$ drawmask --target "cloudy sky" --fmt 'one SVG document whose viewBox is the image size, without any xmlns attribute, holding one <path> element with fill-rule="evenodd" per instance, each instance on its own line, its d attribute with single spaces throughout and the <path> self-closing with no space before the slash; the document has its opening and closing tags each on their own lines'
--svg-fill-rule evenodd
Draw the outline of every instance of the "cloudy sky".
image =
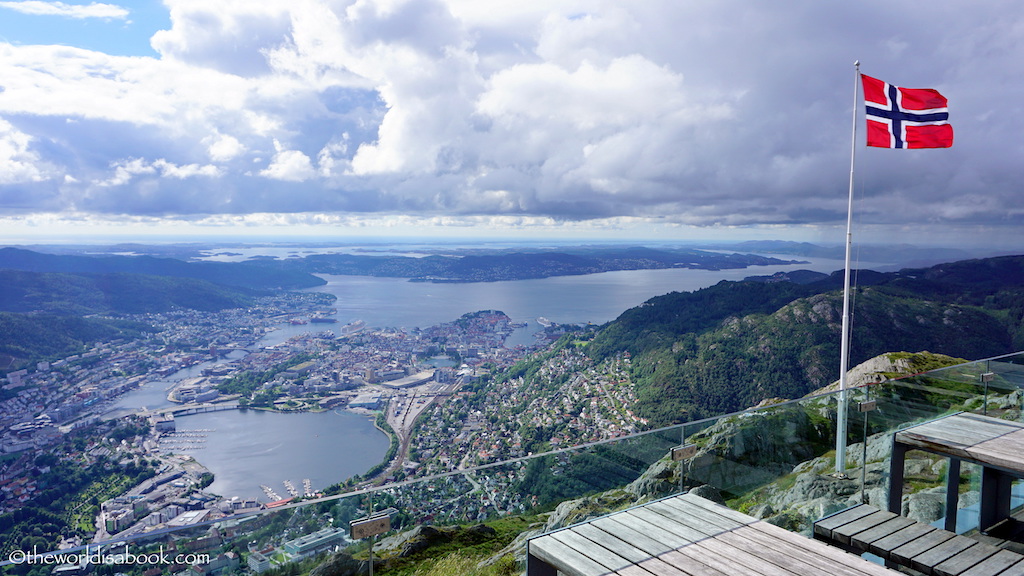
<svg viewBox="0 0 1024 576">
<path fill-rule="evenodd" d="M 855 218 L 858 234 L 907 242 L 1024 244 L 1024 12 L 1017 1 L 897 0 L 759 2 L 730 0 L 173 0 L 112 3 L 0 0 L 0 231 L 0 241 L 81 231 L 171 233 L 217 232 L 356 234 L 415 232 L 579 237 L 772 238 L 841 243 L 845 227 L 856 59 L 864 73 L 901 86 L 936 88 L 948 97 L 956 140 L 947 150 L 883 150 L 862 148 L 864 127 L 858 127 Z"/>
</svg>

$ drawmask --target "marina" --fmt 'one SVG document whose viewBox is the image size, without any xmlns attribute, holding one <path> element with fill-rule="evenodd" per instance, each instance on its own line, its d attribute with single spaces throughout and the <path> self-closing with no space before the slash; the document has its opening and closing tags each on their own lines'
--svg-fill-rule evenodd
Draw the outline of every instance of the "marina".
<svg viewBox="0 0 1024 576">
<path fill-rule="evenodd" d="M 216 432 L 216 429 L 192 429 L 167 432 L 162 433 L 158 442 L 160 450 L 165 453 L 197 450 L 208 441 L 209 435 Z"/>
<path fill-rule="evenodd" d="M 296 498 L 301 496 L 306 497 L 312 497 L 317 494 L 312 487 L 312 481 L 308 477 L 302 480 L 303 491 L 300 493 L 291 480 L 283 480 L 282 484 L 291 498 Z M 284 499 L 279 493 L 269 486 L 261 483 L 260 488 L 268 499 L 269 502 L 276 502 Z"/>
</svg>

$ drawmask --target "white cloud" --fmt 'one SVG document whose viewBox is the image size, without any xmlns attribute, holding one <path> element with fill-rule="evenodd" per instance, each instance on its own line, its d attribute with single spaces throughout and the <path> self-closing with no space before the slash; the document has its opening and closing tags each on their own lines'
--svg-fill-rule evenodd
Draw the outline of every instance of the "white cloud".
<svg viewBox="0 0 1024 576">
<path fill-rule="evenodd" d="M 271 179 L 292 182 L 303 182 L 316 176 L 316 172 L 309 157 L 300 151 L 283 149 L 279 142 L 275 139 L 274 143 L 276 152 L 269 166 L 260 172 L 260 175 Z"/>
<path fill-rule="evenodd" d="M 124 20 L 130 14 L 129 10 L 118 5 L 94 2 L 87 5 L 72 4 L 56 1 L 27 0 L 0 2 L 0 8 L 4 8 L 30 15 L 49 15 L 66 17 L 75 19 L 98 18 Z"/>
<path fill-rule="evenodd" d="M 153 165 L 140 158 L 132 158 L 127 160 L 123 160 L 113 163 L 114 175 L 108 179 L 97 184 L 100 186 L 120 186 L 128 183 L 137 175 L 155 174 L 156 169 Z"/>
<path fill-rule="evenodd" d="M 948 95 L 958 142 L 951 151 L 898 154 L 875 151 L 864 154 L 870 218 L 883 222 L 922 208 L 933 221 L 982 221 L 986 212 L 1017 204 L 1024 171 L 1014 147 L 1023 117 L 1015 113 L 1019 79 L 1009 73 L 1022 59 L 1024 17 L 1010 0 L 994 0 L 965 13 L 955 0 L 936 0 L 924 14 L 911 0 L 869 0 L 861 6 L 793 0 L 785 12 L 747 0 L 614 2 L 609 0 L 266 0 L 165 0 L 172 26 L 151 39 L 158 58 L 119 57 L 71 47 L 0 43 L 0 119 L 18 126 L 0 129 L 0 187 L 23 181 L 53 187 L 47 201 L 76 200 L 75 191 L 88 189 L 78 208 L 164 213 L 355 211 L 452 217 L 529 217 L 567 220 L 662 217 L 698 225 L 778 225 L 830 223 L 844 218 L 853 58 L 860 58 L 865 72 L 900 85 L 936 87 Z M 987 197 L 984 212 L 957 199 Z M 1004 209 L 1001 218 L 1018 224 L 1022 217 Z M 9 193 L 21 204 L 37 195 Z M 261 194 L 244 194 L 257 181 Z M 885 10 L 884 21 L 869 15 Z"/>
<path fill-rule="evenodd" d="M 160 159 L 150 162 L 142 158 L 131 158 L 113 163 L 114 173 L 111 177 L 97 183 L 102 187 L 122 186 L 131 182 L 136 176 L 149 175 L 180 180 L 195 177 L 217 177 L 221 175 L 221 171 L 216 166 L 192 164 L 184 165 L 176 165 L 164 159 Z"/>
<path fill-rule="evenodd" d="M 289 8 L 291 3 L 287 0 L 219 0 L 212 2 L 205 0 L 166 0 L 172 23 L 171 29 L 158 31 L 151 39 L 151 46 L 166 59 L 243 76 L 258 76 L 269 72 L 265 52 L 284 41 L 290 26 Z"/>
<path fill-rule="evenodd" d="M 0 184 L 13 184 L 42 181 L 50 178 L 51 167 L 42 161 L 38 153 L 31 149 L 32 137 L 18 130 L 8 122 L 0 117 Z"/>
<path fill-rule="evenodd" d="M 328 143 L 318 154 L 317 161 L 319 175 L 326 178 L 347 174 L 351 172 L 351 162 L 347 159 L 348 147 L 347 145 L 348 133 L 342 135 L 342 141 Z"/>
<path fill-rule="evenodd" d="M 163 159 L 158 159 L 152 165 L 159 170 L 162 176 L 167 178 L 182 179 L 197 177 L 202 177 L 213 178 L 221 176 L 222 172 L 218 167 L 211 165 L 187 164 L 189 165 L 176 165 Z"/>
<path fill-rule="evenodd" d="M 231 116 L 241 114 L 256 87 L 242 78 L 151 58 L 111 56 L 97 52 L 64 46 L 17 46 L 0 43 L 0 81 L 7 88 L 0 93 L 0 114 L 27 114 L 122 122 L 138 125 L 153 125 L 170 130 L 193 130 L 196 123 L 215 115 Z"/>
<path fill-rule="evenodd" d="M 210 159 L 216 162 L 223 162 L 231 160 L 239 156 L 245 152 L 245 147 L 238 139 L 226 134 L 219 134 L 205 138 L 201 141 L 206 145 Z"/>
</svg>

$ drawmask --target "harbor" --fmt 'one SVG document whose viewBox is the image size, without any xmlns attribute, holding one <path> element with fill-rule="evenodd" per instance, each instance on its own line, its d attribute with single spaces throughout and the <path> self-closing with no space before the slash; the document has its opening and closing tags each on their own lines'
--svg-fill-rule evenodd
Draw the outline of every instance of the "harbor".
<svg viewBox="0 0 1024 576">
<path fill-rule="evenodd" d="M 374 427 L 372 419 L 345 411 L 287 413 L 253 410 L 227 410 L 186 416 L 178 419 L 179 426 L 186 425 L 185 435 L 168 436 L 168 441 L 179 447 L 173 451 L 188 455 L 207 466 L 214 475 L 214 481 L 205 491 L 222 496 L 255 499 L 267 503 L 309 495 L 352 476 L 362 474 L 381 461 L 390 443 L 389 438 Z M 287 478 L 281 471 L 295 471 L 295 477 Z"/>
</svg>

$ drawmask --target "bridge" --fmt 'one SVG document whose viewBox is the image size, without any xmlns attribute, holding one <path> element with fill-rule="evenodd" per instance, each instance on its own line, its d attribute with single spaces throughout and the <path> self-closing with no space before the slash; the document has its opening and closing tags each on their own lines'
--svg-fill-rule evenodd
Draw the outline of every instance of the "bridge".
<svg viewBox="0 0 1024 576">
<path fill-rule="evenodd" d="M 160 414 L 164 415 L 183 416 L 209 412 L 240 409 L 237 402 L 225 402 L 223 403 L 192 403 L 169 407 L 151 410 L 140 410 L 136 413 L 141 416 L 150 416 Z"/>
</svg>

